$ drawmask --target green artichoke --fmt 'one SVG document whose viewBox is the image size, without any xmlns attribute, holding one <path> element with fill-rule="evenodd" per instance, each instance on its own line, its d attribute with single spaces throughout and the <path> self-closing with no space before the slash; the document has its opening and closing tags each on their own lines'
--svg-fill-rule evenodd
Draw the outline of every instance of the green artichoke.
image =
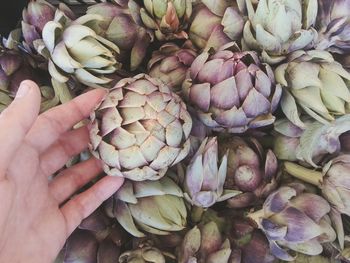
<svg viewBox="0 0 350 263">
<path fill-rule="evenodd" d="M 119 49 L 116 45 L 100 36 L 95 32 L 94 28 L 98 27 L 98 22 L 104 19 L 98 15 L 84 15 L 73 21 L 70 20 L 64 13 L 57 9 L 54 20 L 45 24 L 42 34 L 42 39 L 34 40 L 34 45 L 38 53 L 42 55 L 48 59 L 48 68 L 52 77 L 58 81 L 63 83 L 68 81 L 70 77 L 75 77 L 78 81 L 91 87 L 98 87 L 98 86 L 107 84 L 112 81 L 103 75 L 114 73 L 120 66 L 116 59 L 116 54 L 119 53 Z"/>
<path fill-rule="evenodd" d="M 350 73 L 345 70 L 339 63 L 335 61 L 331 54 L 325 51 L 310 50 L 312 51 L 297 51 L 289 55 L 288 62 L 281 65 L 276 68 L 275 73 L 276 81 L 282 85 L 283 91 L 281 102 L 281 107 L 286 117 L 295 125 L 305 129 L 305 124 L 301 121 L 300 116 L 302 112 L 321 122 L 327 124 L 335 119 L 336 116 L 341 116 L 350 112 Z"/>
<path fill-rule="evenodd" d="M 229 240 L 224 238 L 215 222 L 212 221 L 203 225 L 196 226 L 187 232 L 179 249 L 178 258 L 178 263 L 200 262 L 207 263 L 228 263 L 230 258 L 231 252 L 230 244 Z"/>
<path fill-rule="evenodd" d="M 318 39 L 315 48 L 341 54 L 350 52 L 350 0 L 335 0 L 331 1 L 327 0 L 319 0 L 318 2 L 319 8 L 317 24 L 316 24 L 318 31 Z"/>
<path fill-rule="evenodd" d="M 134 236 L 139 237 L 146 236 L 139 230 L 158 235 L 166 235 L 173 231 L 179 231 L 185 228 L 186 222 L 187 212 L 183 198 L 183 194 L 181 190 L 174 181 L 167 177 L 165 177 L 157 181 L 148 181 L 138 182 L 126 181 L 114 196 L 113 205 L 109 208 L 113 210 L 109 214 L 113 215 L 124 228 L 127 231 Z"/>
<path fill-rule="evenodd" d="M 176 94 L 172 93 L 168 87 L 159 81 L 143 74 L 139 74 L 133 78 L 127 78 L 119 81 L 105 98 L 97 109 L 91 115 L 91 124 L 90 134 L 92 154 L 103 161 L 103 167 L 105 172 L 110 175 L 120 176 L 138 181 L 145 180 L 156 180 L 164 176 L 168 168 L 184 159 L 190 150 L 189 134 L 192 126 L 192 121 L 184 103 Z"/>
<path fill-rule="evenodd" d="M 234 189 L 243 192 L 228 200 L 228 205 L 233 208 L 239 208 L 251 206 L 264 201 L 269 194 L 276 189 L 278 181 L 278 164 L 277 159 L 272 150 L 265 151 L 256 138 L 248 138 L 244 139 L 239 137 L 233 137 L 228 139 L 223 139 L 219 141 L 219 150 L 220 156 L 224 156 L 227 152 L 227 161 L 228 165 L 227 170 L 227 175 L 225 183 L 225 188 L 230 189 Z"/>
<path fill-rule="evenodd" d="M 153 245 L 151 241 L 147 242 L 148 241 L 145 241 L 138 245 L 138 247 L 132 250 L 127 251 L 121 254 L 119 258 L 119 263 L 135 263 L 133 262 L 142 263 L 163 263 L 170 262 L 168 261 L 175 257 L 167 253 L 160 250 Z"/>
<path fill-rule="evenodd" d="M 184 195 L 187 201 L 198 207 L 208 208 L 216 203 L 238 195 L 241 192 L 237 191 L 224 190 L 224 186 L 227 170 L 227 156 L 225 153 L 218 168 L 218 145 L 216 137 L 204 139 L 201 145 L 189 164 L 186 169 L 184 184 L 185 191 Z"/>
<path fill-rule="evenodd" d="M 141 21 L 139 4 L 132 0 L 126 1 L 119 1 L 115 3 L 100 3 L 89 7 L 86 14 L 94 14 L 101 15 L 104 19 L 99 24 L 101 28 L 100 34 L 117 45 L 121 49 L 120 60 L 127 61 L 129 64 L 132 71 L 138 68 L 145 56 L 148 47 L 151 41 L 153 41 L 153 32 L 145 27 Z"/>
<path fill-rule="evenodd" d="M 269 66 L 265 64 L 261 64 L 255 52 L 235 52 L 230 49 L 238 50 L 230 43 L 213 54 L 209 51 L 205 51 L 195 59 L 187 73 L 187 77 L 183 84 L 183 93 L 189 103 L 193 104 L 198 112 L 198 116 L 205 125 L 217 131 L 224 131 L 232 133 L 240 133 L 244 132 L 248 129 L 252 129 L 269 125 L 273 123 L 275 118 L 272 114 L 278 106 L 282 91 L 280 85 L 275 85 L 273 72 Z"/>
<path fill-rule="evenodd" d="M 192 12 L 192 0 L 143 0 L 144 6 L 140 11 L 142 21 L 150 29 L 154 30 L 156 38 L 161 41 L 165 40 L 180 39 L 184 39 L 188 38 L 187 34 L 184 30 L 187 28 L 188 22 Z"/>
<path fill-rule="evenodd" d="M 286 55 L 294 51 L 312 47 L 317 37 L 317 32 L 314 28 L 317 12 L 317 0 L 263 0 L 258 1 L 252 0 L 247 0 L 246 3 L 248 15 L 248 20 L 244 25 L 242 44 L 245 50 L 255 50 L 260 51 L 264 61 L 273 64 L 283 61 L 286 57 Z"/>
<path fill-rule="evenodd" d="M 239 40 L 242 34 L 244 23 L 242 13 L 244 5 L 241 0 L 237 1 L 237 3 L 234 1 L 218 0 L 214 1 L 210 0 L 204 0 L 201 4 L 197 4 L 194 8 L 189 27 L 189 38 L 200 50 L 211 48 L 218 49 L 225 44 L 230 42 Z"/>
<path fill-rule="evenodd" d="M 152 57 L 149 61 L 147 67 L 148 73 L 151 77 L 159 79 L 167 85 L 174 91 L 178 91 L 181 87 L 182 84 L 185 79 L 186 73 L 188 69 L 191 65 L 197 55 L 196 51 L 195 51 L 188 41 L 180 48 L 175 44 L 171 43 L 167 43 L 161 46 L 157 51 L 153 52 Z"/>
</svg>

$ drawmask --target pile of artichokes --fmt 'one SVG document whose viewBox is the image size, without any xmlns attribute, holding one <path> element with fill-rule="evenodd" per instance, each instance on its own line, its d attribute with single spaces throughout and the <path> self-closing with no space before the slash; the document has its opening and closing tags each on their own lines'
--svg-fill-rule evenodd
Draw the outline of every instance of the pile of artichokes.
<svg viewBox="0 0 350 263">
<path fill-rule="evenodd" d="M 42 94 L 42 112 L 67 101 L 93 88 L 107 88 L 108 93 L 87 120 L 90 128 L 89 152 L 74 158 L 74 162 L 94 157 L 101 161 L 104 172 L 101 176 L 118 176 L 126 178 L 124 185 L 80 225 L 70 237 L 57 258 L 55 263 L 134 263 L 138 262 L 221 263 L 326 262 L 331 263 L 350 262 L 350 0 L 64 0 L 31 0 L 23 11 L 22 19 L 8 36 L 2 36 L 0 47 L 0 113 L 11 103 L 22 80 L 31 79 L 39 84 Z"/>
</svg>

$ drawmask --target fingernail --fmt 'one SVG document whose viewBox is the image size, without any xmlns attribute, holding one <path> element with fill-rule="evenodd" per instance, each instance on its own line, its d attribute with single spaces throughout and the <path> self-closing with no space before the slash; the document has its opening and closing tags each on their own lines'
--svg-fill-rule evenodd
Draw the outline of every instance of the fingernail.
<svg viewBox="0 0 350 263">
<path fill-rule="evenodd" d="M 16 98 L 21 98 L 27 95 L 29 92 L 31 88 L 32 87 L 26 84 L 21 84 L 16 94 Z"/>
</svg>

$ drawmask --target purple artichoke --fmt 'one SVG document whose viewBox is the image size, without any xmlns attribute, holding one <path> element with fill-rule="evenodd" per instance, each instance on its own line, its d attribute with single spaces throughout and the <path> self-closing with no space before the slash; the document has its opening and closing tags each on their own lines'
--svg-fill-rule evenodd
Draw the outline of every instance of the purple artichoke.
<svg viewBox="0 0 350 263">
<path fill-rule="evenodd" d="M 209 139 L 207 138 L 203 141 L 196 154 L 192 158 L 191 162 L 187 167 L 184 184 L 185 186 L 185 198 L 193 205 L 200 207 L 207 208 L 213 205 L 217 202 L 223 201 L 240 193 L 239 191 L 224 190 L 224 184 L 226 176 L 227 166 L 227 155 L 223 156 L 221 163 L 218 168 L 218 147 L 217 140 L 215 137 Z"/>
<path fill-rule="evenodd" d="M 266 200 L 261 210 L 249 215 L 251 219 L 255 220 L 259 227 L 265 234 L 269 241 L 272 254 L 281 260 L 291 261 L 295 258 L 284 249 L 289 249 L 309 255 L 318 255 L 322 253 L 322 243 L 335 241 L 336 234 L 330 224 L 328 214 L 331 209 L 327 201 L 320 196 L 309 193 L 303 193 L 305 187 L 300 184 L 294 184 L 289 186 L 283 186 L 269 196 Z"/>
<path fill-rule="evenodd" d="M 56 8 L 48 2 L 44 0 L 34 0 L 29 2 L 27 8 L 24 9 L 22 15 L 22 29 L 24 40 L 25 40 L 24 45 L 28 51 L 34 50 L 34 41 L 42 38 L 42 33 L 43 29 L 47 22 L 54 20 Z M 75 19 L 74 13 L 63 3 L 59 3 L 58 9 L 65 13 L 70 19 Z"/>
<path fill-rule="evenodd" d="M 185 96 L 190 103 L 194 105 L 202 122 L 206 125 L 217 131 L 225 131 L 233 133 L 241 133 L 251 128 L 256 128 L 266 126 L 272 124 L 275 118 L 272 114 L 278 106 L 282 91 L 280 85 L 275 85 L 273 72 L 268 65 L 260 63 L 255 52 L 234 52 L 229 50 L 235 46 L 230 43 L 212 55 L 210 51 L 205 51 L 194 60 L 187 74 L 187 77 L 183 84 L 183 91 Z"/>
<path fill-rule="evenodd" d="M 210 0 L 204 0 L 201 4 L 197 4 L 194 8 L 190 23 L 189 34 L 190 39 L 200 50 L 211 48 L 218 49 L 225 44 L 229 43 L 229 42 L 238 40 L 241 36 L 243 30 L 244 22 L 243 17 L 240 11 L 243 11 L 244 5 L 241 0 L 237 1 L 237 5 L 232 1 L 218 0 L 214 1 Z"/>
<path fill-rule="evenodd" d="M 239 137 L 235 137 L 220 141 L 219 148 L 220 156 L 226 153 L 228 154 L 227 160 L 228 164 L 227 173 L 227 177 L 225 183 L 225 188 L 230 189 L 235 189 L 243 192 L 228 200 L 228 203 L 230 207 L 238 208 L 250 206 L 262 201 L 277 187 L 278 171 L 278 165 L 277 158 L 271 150 L 264 151 L 264 149 L 256 139 L 252 138 L 243 139 Z"/>
<path fill-rule="evenodd" d="M 336 53 L 345 54 L 350 52 L 350 0 L 335 0 L 331 1 L 327 0 L 318 0 L 318 18 L 317 22 L 318 36 L 318 40 L 316 44 L 316 49 L 328 50 L 328 51 Z"/>
</svg>

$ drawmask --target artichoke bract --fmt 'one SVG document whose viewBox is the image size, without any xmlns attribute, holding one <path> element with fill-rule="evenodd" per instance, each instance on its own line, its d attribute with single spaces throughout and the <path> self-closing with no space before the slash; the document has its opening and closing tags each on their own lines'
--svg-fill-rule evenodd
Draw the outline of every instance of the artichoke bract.
<svg viewBox="0 0 350 263">
<path fill-rule="evenodd" d="M 287 0 L 283 1 L 269 0 L 260 0 L 255 5 L 256 0 L 246 0 L 248 19 L 244 26 L 242 44 L 245 49 L 251 49 L 260 51 L 264 61 L 270 64 L 278 63 L 285 59 L 287 54 L 294 51 L 307 48 L 312 47 L 317 37 L 317 32 L 314 28 L 317 12 L 317 0 Z"/>
<path fill-rule="evenodd" d="M 27 8 L 24 8 L 22 15 L 22 19 L 23 19 L 21 23 L 24 41 L 24 45 L 28 52 L 29 51 L 34 50 L 34 41 L 42 38 L 42 33 L 43 29 L 47 22 L 52 21 L 55 16 L 56 7 L 44 0 L 34 0 L 29 2 Z M 65 13 L 70 19 L 75 19 L 74 13 L 63 3 L 59 3 L 58 9 Z"/>
<path fill-rule="evenodd" d="M 204 139 L 201 145 L 188 166 L 187 166 L 184 185 L 185 190 L 184 197 L 193 205 L 200 207 L 207 208 L 213 205 L 217 202 L 223 201 L 240 193 L 239 191 L 224 190 L 224 186 L 227 170 L 227 155 L 224 155 L 218 168 L 218 145 L 216 137 Z"/>
<path fill-rule="evenodd" d="M 101 28 L 101 34 L 105 36 L 105 38 L 116 44 L 121 50 L 120 58 L 129 61 L 131 71 L 134 70 L 140 65 L 144 58 L 148 47 L 151 41 L 153 41 L 153 32 L 145 27 L 141 21 L 139 4 L 132 0 L 125 1 L 118 1 L 114 4 L 110 3 L 102 3 L 90 6 L 87 11 L 87 14 L 97 14 L 103 16 L 103 20 L 99 24 Z"/>
<path fill-rule="evenodd" d="M 156 38 L 161 41 L 165 40 L 180 39 L 185 39 L 189 37 L 185 31 L 192 12 L 192 0 L 143 0 L 144 6 L 140 11 L 141 18 L 144 24 L 150 29 L 154 30 Z"/>
<path fill-rule="evenodd" d="M 227 171 L 227 175 L 225 183 L 225 188 L 230 189 L 234 189 L 243 192 L 228 200 L 228 205 L 233 208 L 240 208 L 254 205 L 258 202 L 263 202 L 266 197 L 273 191 L 276 189 L 278 181 L 278 161 L 272 150 L 265 151 L 256 138 L 249 138 L 245 139 L 238 137 L 233 137 L 229 139 L 219 141 L 219 147 L 220 157 L 227 153 L 227 160 L 228 166 Z"/>
<path fill-rule="evenodd" d="M 272 254 L 281 260 L 291 261 L 295 258 L 289 254 L 286 249 L 288 249 L 308 255 L 319 255 L 323 252 L 322 243 L 332 242 L 336 239 L 336 234 L 329 221 L 328 213 L 331 209 L 327 201 L 320 196 L 314 194 L 303 192 L 304 188 L 303 184 L 293 184 L 281 187 L 267 198 L 263 206 L 263 209 L 248 215 L 251 219 L 255 220 L 259 227 L 266 235 L 269 241 Z"/>
<path fill-rule="evenodd" d="M 265 64 L 261 64 L 255 52 L 234 52 L 230 49 L 235 47 L 230 43 L 213 54 L 209 51 L 205 51 L 195 59 L 187 73 L 187 77 L 183 84 L 183 93 L 189 103 L 193 104 L 198 112 L 198 116 L 204 124 L 217 131 L 224 131 L 232 133 L 241 133 L 247 130 L 266 126 L 272 124 L 276 118 L 271 114 L 276 110 L 279 103 L 282 91 L 280 85 L 275 85 L 273 72 L 269 66 Z"/>
<path fill-rule="evenodd" d="M 190 263 L 194 262 L 213 263 L 228 263 L 231 253 L 231 248 L 229 240 L 224 238 L 215 222 L 211 221 L 203 225 L 196 226 L 187 232 L 179 249 L 178 258 L 178 263 Z"/>
<path fill-rule="evenodd" d="M 303 113 L 310 116 L 320 122 L 327 124 L 335 119 L 336 116 L 341 116 L 350 112 L 350 73 L 345 70 L 339 63 L 335 61 L 331 54 L 326 51 L 313 50 L 309 51 L 297 51 L 290 54 L 287 63 L 282 64 L 276 68 L 275 73 L 276 81 L 282 85 L 283 91 L 281 102 L 281 107 L 283 112 L 290 121 L 297 126 L 305 129 L 305 125 L 299 116 Z"/>
<path fill-rule="evenodd" d="M 241 15 L 239 7 L 234 6 L 234 1 L 231 2 L 227 1 L 215 1 L 207 0 L 200 4 L 197 4 L 194 8 L 189 28 L 189 39 L 201 50 L 211 48 L 218 49 L 225 44 L 229 43 L 229 42 L 238 40 L 241 36 L 243 30 L 244 22 L 242 15 Z"/>
<path fill-rule="evenodd" d="M 185 79 L 186 73 L 188 69 L 198 54 L 196 52 L 189 42 L 186 42 L 184 46 L 180 47 L 172 43 L 168 43 L 161 46 L 157 51 L 153 52 L 152 57 L 149 61 L 147 66 L 148 70 L 148 74 L 152 77 L 160 79 L 174 91 L 178 91 L 181 87 L 182 84 Z"/>
<path fill-rule="evenodd" d="M 116 59 L 116 54 L 119 53 L 119 48 L 111 42 L 98 35 L 94 29 L 104 17 L 97 15 L 84 15 L 73 21 L 57 8 L 54 20 L 45 24 L 42 34 L 42 39 L 34 40 L 34 45 L 38 53 L 48 59 L 48 69 L 52 77 L 58 81 L 63 83 L 68 81 L 70 77 L 74 77 L 80 82 L 88 86 L 93 87 L 107 84 L 112 81 L 103 75 L 114 73 L 120 66 Z"/>
<path fill-rule="evenodd" d="M 336 0 L 332 1 L 324 0 L 319 0 L 318 3 L 319 4 L 317 25 L 318 33 L 318 39 L 315 48 L 341 54 L 350 52 L 350 0 Z"/>
<path fill-rule="evenodd" d="M 138 182 L 126 181 L 114 196 L 114 203 L 112 207 L 113 211 L 111 213 L 125 229 L 127 231 L 134 236 L 139 237 L 146 236 L 142 231 L 158 235 L 166 235 L 173 231 L 179 231 L 185 228 L 186 224 L 187 211 L 185 205 L 183 197 L 183 193 L 177 184 L 168 177 L 165 177 L 157 181 L 148 181 Z"/>
<path fill-rule="evenodd" d="M 148 180 L 156 180 L 164 176 L 168 168 L 184 159 L 187 155 L 190 149 L 189 135 L 192 127 L 192 121 L 183 101 L 164 84 L 158 80 L 143 74 L 139 74 L 133 78 L 123 79 L 116 84 L 94 112 L 90 116 L 91 122 L 90 137 L 92 154 L 103 161 L 103 169 L 108 175 L 121 176 L 135 181 Z"/>
</svg>

